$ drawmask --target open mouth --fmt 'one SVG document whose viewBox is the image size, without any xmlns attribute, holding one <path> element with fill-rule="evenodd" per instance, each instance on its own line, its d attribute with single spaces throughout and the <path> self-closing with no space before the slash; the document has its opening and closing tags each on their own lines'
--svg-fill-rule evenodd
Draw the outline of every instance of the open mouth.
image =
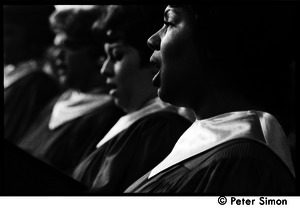
<svg viewBox="0 0 300 208">
<path fill-rule="evenodd" d="M 153 78 L 152 81 L 153 86 L 159 88 L 160 86 L 160 76 L 161 72 L 159 70 Z"/>
<path fill-rule="evenodd" d="M 155 68 L 157 67 L 153 68 L 152 69 L 151 71 L 153 76 L 157 75 L 157 72 L 158 74 L 160 70 L 158 69 L 160 68 Z"/>
<path fill-rule="evenodd" d="M 113 83 L 109 82 L 106 82 L 106 85 L 108 89 L 110 95 L 111 93 L 111 95 L 115 94 L 115 93 L 117 90 L 117 85 Z"/>
<path fill-rule="evenodd" d="M 150 62 L 157 70 L 158 72 L 160 68 L 161 67 L 159 62 L 157 62 L 159 61 L 152 57 L 150 58 Z"/>
<path fill-rule="evenodd" d="M 60 75 L 66 75 L 68 70 L 68 67 L 66 63 L 59 59 L 58 58 L 55 62 L 55 66 L 57 69 L 57 74 Z"/>
<path fill-rule="evenodd" d="M 115 84 L 108 82 L 106 84 L 109 90 L 116 89 L 117 88 L 116 84 Z"/>
<path fill-rule="evenodd" d="M 62 65 L 58 66 L 57 67 L 57 74 L 60 76 L 64 76 L 68 74 L 67 67 Z"/>
<path fill-rule="evenodd" d="M 152 75 L 154 76 L 152 80 L 153 86 L 158 87 L 159 89 L 160 85 L 160 73 L 161 75 L 160 68 L 161 66 L 159 60 L 158 62 L 155 58 L 151 57 L 150 59 L 150 63 L 155 67 L 152 70 Z"/>
</svg>

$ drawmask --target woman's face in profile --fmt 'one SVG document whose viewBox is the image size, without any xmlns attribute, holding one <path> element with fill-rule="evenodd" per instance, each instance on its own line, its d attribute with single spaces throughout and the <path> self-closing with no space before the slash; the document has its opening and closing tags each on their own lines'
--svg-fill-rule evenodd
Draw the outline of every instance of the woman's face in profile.
<svg viewBox="0 0 300 208">
<path fill-rule="evenodd" d="M 154 51 L 153 55 L 151 56 L 150 61 L 159 71 L 153 79 L 154 86 L 158 87 L 158 94 L 161 99 L 175 105 L 188 107 L 191 98 L 193 97 L 195 89 L 197 89 L 197 84 L 200 80 L 199 67 L 201 67 L 199 58 L 200 58 L 198 50 L 194 40 L 193 29 L 194 16 L 186 9 L 182 7 L 173 7 L 169 6 L 165 9 L 164 16 L 164 26 L 157 32 L 148 39 L 148 44 Z"/>
<path fill-rule="evenodd" d="M 106 59 L 102 66 L 101 72 L 106 78 L 106 82 L 110 89 L 109 94 L 113 97 L 116 104 L 117 105 L 124 109 L 132 105 L 136 98 L 135 98 L 141 82 L 140 75 L 142 71 L 140 67 L 140 55 L 137 49 L 121 41 L 111 43 L 105 43 L 104 48 L 106 55 Z"/>
<path fill-rule="evenodd" d="M 81 44 L 75 40 L 72 40 L 67 34 L 63 33 L 57 33 L 55 40 L 56 47 L 60 48 L 59 52 L 56 57 L 57 61 L 57 67 L 59 71 L 59 77 L 67 83 L 61 83 L 67 85 L 71 87 L 80 87 L 84 85 L 91 80 L 91 75 L 88 73 L 95 72 L 92 74 L 96 74 L 99 68 L 96 58 L 91 57 L 89 51 L 91 50 L 91 46 L 86 44 Z"/>
</svg>

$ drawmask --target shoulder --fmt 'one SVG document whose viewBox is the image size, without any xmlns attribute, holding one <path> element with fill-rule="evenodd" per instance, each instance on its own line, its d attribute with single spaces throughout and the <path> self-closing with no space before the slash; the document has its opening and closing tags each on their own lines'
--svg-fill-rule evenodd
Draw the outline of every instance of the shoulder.
<svg viewBox="0 0 300 208">
<path fill-rule="evenodd" d="M 121 116 L 125 114 L 123 110 L 117 106 L 115 104 L 113 98 L 108 95 L 104 95 L 103 97 L 99 96 L 99 99 L 104 99 L 104 100 L 106 99 L 105 103 L 104 101 L 103 103 L 99 109 L 96 109 L 102 113 L 106 113 L 111 114 L 111 112 L 115 113 L 116 115 Z"/>
<path fill-rule="evenodd" d="M 213 164 L 217 166 L 224 164 L 231 164 L 236 167 L 248 169 L 248 168 L 261 166 L 268 167 L 272 169 L 276 167 L 279 169 L 288 171 L 287 167 L 277 155 L 266 145 L 261 142 L 249 139 L 239 138 L 224 143 L 206 151 L 195 156 L 182 163 L 188 168 L 193 169 L 199 166 L 200 163 L 202 167 L 204 166 Z"/>
<path fill-rule="evenodd" d="M 235 158 L 250 158 L 255 159 L 266 160 L 267 155 L 269 158 L 272 154 L 272 156 L 276 156 L 271 150 L 268 146 L 261 142 L 252 139 L 238 138 L 229 141 L 217 146 L 211 150 L 211 153 L 215 153 L 215 159 Z M 261 157 L 264 155 L 265 157 Z"/>
<path fill-rule="evenodd" d="M 18 81 L 12 86 L 25 87 L 26 85 L 26 89 L 31 88 L 36 90 L 34 91 L 45 91 L 46 88 L 47 92 L 53 92 L 51 91 L 58 92 L 59 92 L 59 87 L 57 82 L 52 78 L 48 75 L 43 72 L 44 71 L 36 70 L 38 71 L 33 71 L 33 72 L 25 76 Z"/>
<path fill-rule="evenodd" d="M 215 185 L 220 184 L 219 182 L 224 180 L 221 190 L 225 190 L 234 193 L 238 191 L 251 193 L 255 192 L 270 192 L 285 191 L 290 192 L 293 188 L 294 179 L 292 174 L 287 167 L 273 151 L 264 144 L 253 140 L 240 138 L 221 145 L 201 156 L 199 155 L 194 161 L 197 165 L 194 164 L 194 168 L 190 169 L 192 172 L 196 172 L 205 170 L 210 173 L 210 182 L 209 182 L 212 191 L 217 190 Z M 193 163 L 183 165 L 188 167 Z"/>
<path fill-rule="evenodd" d="M 57 85 L 56 81 L 54 79 L 44 72 L 40 70 L 38 70 L 34 72 L 30 75 L 31 80 L 32 79 L 40 80 L 38 81 L 41 83 L 51 85 Z"/>
<path fill-rule="evenodd" d="M 161 111 L 159 112 L 153 113 L 142 118 L 135 122 L 132 126 L 154 126 L 173 125 L 180 125 L 187 126 L 187 127 L 191 125 L 191 124 L 192 123 L 182 116 L 176 113 L 165 111 Z"/>
<path fill-rule="evenodd" d="M 159 138 L 166 138 L 163 140 L 174 139 L 178 139 L 191 124 L 191 122 L 179 115 L 174 113 L 168 112 L 158 112 L 147 116 L 138 120 L 122 133 L 122 137 L 123 136 L 135 137 L 142 138 L 144 142 L 148 137 L 152 142 L 153 138 L 160 140 Z"/>
<path fill-rule="evenodd" d="M 151 138 L 156 137 L 156 138 L 165 136 L 169 138 L 175 137 L 178 139 L 181 134 L 191 125 L 191 122 L 179 115 L 175 113 L 169 112 L 163 112 L 159 112 L 153 113 L 142 118 L 133 123 L 133 124 L 121 133 L 120 132 L 119 136 L 124 137 L 140 137 L 145 139 L 147 137 Z"/>
</svg>

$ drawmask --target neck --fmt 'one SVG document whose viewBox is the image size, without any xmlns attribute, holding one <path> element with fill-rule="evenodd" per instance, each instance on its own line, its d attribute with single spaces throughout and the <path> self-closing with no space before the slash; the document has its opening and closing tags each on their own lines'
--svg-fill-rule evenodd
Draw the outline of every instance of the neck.
<svg viewBox="0 0 300 208">
<path fill-rule="evenodd" d="M 198 120 L 205 119 L 219 115 L 225 113 L 237 111 L 256 110 L 260 110 L 260 108 L 259 108 L 242 95 L 233 93 L 233 92 L 224 91 L 220 91 L 218 92 L 213 92 L 206 98 L 204 103 L 196 105 L 193 109 L 194 109 L 196 116 Z"/>
<path fill-rule="evenodd" d="M 131 113 L 143 108 L 148 101 L 156 97 L 157 97 L 157 88 L 153 87 L 152 83 L 152 79 L 153 75 L 151 73 L 151 67 L 153 66 L 144 66 L 139 70 L 139 74 L 138 77 L 140 78 L 136 80 L 136 88 L 133 90 L 130 101 L 127 106 L 123 110 L 127 113 Z"/>
<path fill-rule="evenodd" d="M 153 98 L 157 97 L 156 93 L 152 93 L 146 94 L 145 92 L 145 94 L 139 97 L 139 99 L 135 100 L 134 104 L 130 106 L 129 106 L 125 109 L 123 109 L 125 112 L 129 114 L 141 109 L 142 108 L 152 99 L 155 99 Z"/>
</svg>

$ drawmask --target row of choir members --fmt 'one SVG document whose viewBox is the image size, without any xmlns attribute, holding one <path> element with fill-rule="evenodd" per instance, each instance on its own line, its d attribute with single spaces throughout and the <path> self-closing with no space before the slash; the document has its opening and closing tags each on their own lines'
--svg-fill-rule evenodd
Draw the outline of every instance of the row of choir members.
<svg viewBox="0 0 300 208">
<path fill-rule="evenodd" d="M 146 37 L 155 31 L 159 26 L 151 28 L 141 36 L 138 29 L 144 20 L 150 20 L 149 12 L 163 12 L 161 7 L 152 7 L 148 8 L 140 6 L 132 7 L 104 6 L 79 7 L 81 6 L 54 10 L 50 13 L 43 13 L 44 22 L 49 21 L 50 27 L 55 36 L 53 40 L 53 46 L 49 44 L 42 49 L 47 49 L 43 68 L 38 71 L 53 82 L 58 90 L 55 95 L 51 97 L 50 91 L 41 86 L 33 86 L 29 80 L 27 86 L 23 86 L 23 90 L 28 90 L 28 86 L 36 90 L 43 90 L 42 95 L 47 96 L 48 101 L 42 104 L 39 111 L 36 107 L 20 111 L 14 121 L 19 123 L 10 129 L 17 133 L 21 126 L 25 127 L 24 131 L 11 140 L 9 136 L 5 138 L 28 153 L 68 175 L 75 178 L 93 190 L 102 193 L 121 193 L 132 183 L 152 168 L 168 154 L 181 134 L 188 128 L 194 118 L 190 112 L 183 108 L 178 108 L 163 102 L 157 96 L 156 89 L 151 83 L 154 68 L 149 62 L 151 51 L 145 43 Z M 7 12 L 41 9 L 38 7 L 7 7 Z M 31 111 L 36 113 L 32 120 L 24 123 L 20 118 Z M 118 29 L 124 23 L 117 25 L 115 18 L 125 18 L 128 23 L 124 28 Z M 35 102 L 30 97 L 34 94 L 30 92 L 22 98 L 23 102 Z M 84 167 L 93 160 L 93 167 Z M 18 102 L 14 109 L 23 108 Z M 152 24 L 159 23 L 156 19 L 152 19 Z M 113 34 L 107 35 L 108 30 L 113 30 Z M 135 15 L 140 15 L 142 19 L 137 20 Z M 7 113 L 4 118 L 12 118 Z M 16 92 L 11 97 L 17 98 Z M 41 8 L 51 10 L 48 6 Z M 101 141 L 106 144 L 97 145 Z M 89 158 L 84 161 L 79 165 L 84 158 Z M 45 33 L 50 31 L 44 29 Z"/>
<path fill-rule="evenodd" d="M 273 95 L 269 90 L 273 83 L 265 78 L 268 70 L 257 77 L 255 73 L 263 68 L 270 57 L 261 51 L 263 59 L 251 50 L 261 48 L 261 41 L 248 36 L 247 29 L 253 29 L 254 33 L 261 25 L 254 25 L 260 18 L 251 19 L 250 9 L 242 7 L 239 12 L 229 7 L 221 8 L 207 5 L 177 6 L 149 5 L 145 6 L 127 5 L 116 5 L 100 6 L 81 7 L 80 6 L 55 10 L 47 13 L 43 12 L 44 18 L 43 26 L 50 24 L 54 37 L 52 46 L 48 50 L 48 58 L 38 70 L 26 70 L 37 57 L 33 56 L 28 59 L 29 53 L 24 50 L 23 58 L 13 62 L 9 60 L 10 55 L 5 48 L 5 134 L 5 138 L 23 150 L 85 185 L 89 193 L 101 194 L 142 193 L 293 193 L 295 172 L 284 131 L 286 122 L 285 110 L 279 111 L 271 104 Z M 34 71 L 38 71 L 55 85 L 49 88 L 32 84 L 34 80 L 23 81 L 31 77 Z M 17 10 L 34 10 L 35 7 L 16 7 L 7 7 L 7 17 Z M 236 47 L 234 37 L 245 42 L 243 54 Z M 256 79 L 256 83 L 246 82 L 243 77 L 244 72 L 253 72 L 249 77 Z M 266 43 L 265 50 L 275 49 L 273 41 L 279 41 L 275 35 L 272 41 Z M 241 19 L 232 19 L 233 15 L 222 16 L 228 11 L 240 15 Z M 5 28 L 13 29 L 15 22 L 8 23 L 5 15 Z M 284 68 L 288 53 L 278 62 Z M 257 16 L 265 18 L 263 9 L 258 10 Z M 39 78 L 35 78 L 43 86 L 47 83 Z M 238 37 L 234 32 L 242 32 L 246 33 Z M 33 92 L 41 90 L 41 98 Z M 247 21 L 243 27 L 238 24 L 243 20 Z M 43 96 L 49 99 L 40 105 Z M 165 25 L 161 20 L 165 10 Z M 279 94 L 287 88 L 277 89 Z M 272 79 L 278 78 L 274 71 Z M 193 112 L 197 114 L 196 122 Z M 221 33 L 225 28 L 227 33 Z"/>
</svg>

